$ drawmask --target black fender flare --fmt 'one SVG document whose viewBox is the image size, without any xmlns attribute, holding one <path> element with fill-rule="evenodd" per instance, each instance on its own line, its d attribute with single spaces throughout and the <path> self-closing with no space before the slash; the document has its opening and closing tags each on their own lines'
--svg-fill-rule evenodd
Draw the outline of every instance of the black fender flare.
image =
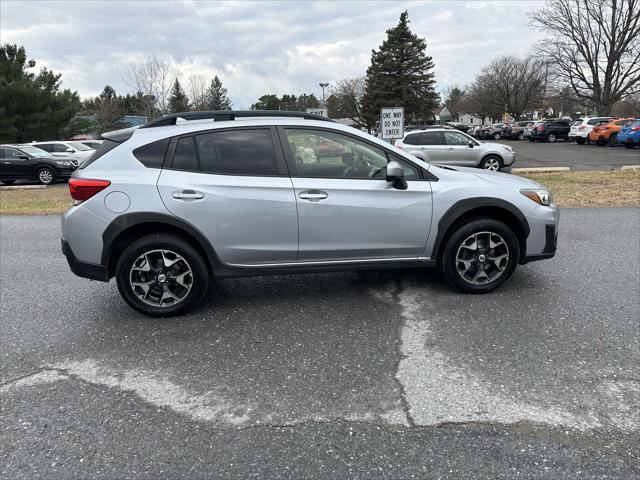
<svg viewBox="0 0 640 480">
<path fill-rule="evenodd" d="M 134 212 L 126 214 L 120 215 L 111 222 L 102 234 L 103 246 L 101 257 L 101 264 L 108 265 L 111 249 L 115 241 L 122 232 L 136 225 L 148 223 L 159 224 L 163 224 L 183 231 L 195 240 L 206 254 L 210 265 L 216 265 L 219 261 L 216 252 L 211 244 L 203 233 L 190 223 L 170 214 L 159 213 L 155 212 Z"/>
<path fill-rule="evenodd" d="M 474 197 L 460 200 L 452 205 L 442 216 L 438 222 L 438 228 L 431 256 L 435 261 L 439 256 L 446 235 L 453 224 L 464 215 L 467 213 L 480 208 L 491 207 L 503 209 L 511 214 L 516 220 L 523 234 L 524 244 L 526 248 L 526 238 L 528 238 L 530 231 L 530 226 L 525 216 L 516 206 L 509 202 L 501 199 L 489 197 Z M 522 256 L 526 252 L 523 249 Z"/>
</svg>

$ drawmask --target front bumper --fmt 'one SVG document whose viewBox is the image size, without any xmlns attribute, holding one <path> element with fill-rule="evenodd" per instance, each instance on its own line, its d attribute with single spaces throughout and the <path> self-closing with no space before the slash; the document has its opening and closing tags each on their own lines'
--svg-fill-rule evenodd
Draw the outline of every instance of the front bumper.
<svg viewBox="0 0 640 480">
<path fill-rule="evenodd" d="M 520 263 L 525 264 L 530 262 L 552 258 L 555 254 L 557 249 L 557 240 L 558 230 L 556 224 L 545 224 L 545 244 L 542 253 L 526 255 Z"/>
<path fill-rule="evenodd" d="M 527 218 L 530 226 L 530 232 L 526 242 L 526 250 L 521 258 L 520 264 L 530 263 L 529 262 L 551 258 L 555 255 L 557 248 L 559 219 L 560 213 L 557 205 L 552 203 L 551 207 L 546 207 L 540 206 L 536 207 L 527 214 Z"/>
<path fill-rule="evenodd" d="M 67 242 L 62 237 L 61 243 L 62 252 L 65 256 L 72 272 L 76 275 L 82 277 L 105 282 L 109 282 L 108 268 L 104 265 L 84 262 L 77 259 Z"/>
</svg>

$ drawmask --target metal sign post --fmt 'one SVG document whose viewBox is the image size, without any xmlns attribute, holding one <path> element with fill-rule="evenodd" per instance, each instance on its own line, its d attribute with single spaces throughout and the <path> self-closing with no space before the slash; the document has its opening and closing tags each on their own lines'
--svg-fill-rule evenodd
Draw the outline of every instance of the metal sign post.
<svg viewBox="0 0 640 480">
<path fill-rule="evenodd" d="M 404 107 L 390 107 L 381 109 L 381 117 L 380 121 L 382 132 L 382 138 L 385 140 L 389 140 L 392 144 L 394 139 L 399 139 L 404 137 Z"/>
</svg>

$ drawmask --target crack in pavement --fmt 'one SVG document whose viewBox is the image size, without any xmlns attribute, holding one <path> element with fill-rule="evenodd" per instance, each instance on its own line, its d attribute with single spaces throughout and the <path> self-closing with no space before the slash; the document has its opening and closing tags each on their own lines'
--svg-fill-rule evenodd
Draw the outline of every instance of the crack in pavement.
<svg viewBox="0 0 640 480">
<path fill-rule="evenodd" d="M 407 416 L 415 426 L 433 426 L 451 424 L 484 423 L 508 425 L 522 423 L 541 424 L 587 431 L 605 426 L 591 409 L 576 414 L 558 406 L 538 405 L 510 397 L 494 388 L 465 366 L 459 366 L 438 349 L 438 340 L 432 329 L 432 322 L 447 311 L 434 306 L 434 298 L 427 298 L 430 293 L 427 289 L 392 283 L 386 289 L 371 292 L 380 300 L 397 302 L 402 310 L 403 321 L 400 334 L 400 356 L 395 376 L 402 388 L 403 403 L 409 406 Z M 623 396 L 640 392 L 635 385 L 626 384 L 623 391 L 619 391 L 621 384 L 616 383 L 617 387 L 602 385 L 598 392 L 601 397 L 614 404 L 614 413 L 607 413 L 606 423 L 625 431 L 635 431 L 640 429 L 639 414 L 624 403 Z"/>
</svg>

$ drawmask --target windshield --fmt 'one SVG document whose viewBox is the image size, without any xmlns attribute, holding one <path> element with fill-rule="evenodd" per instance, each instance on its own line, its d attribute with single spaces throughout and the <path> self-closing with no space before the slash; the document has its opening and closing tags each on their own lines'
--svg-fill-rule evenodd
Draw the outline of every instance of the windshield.
<svg viewBox="0 0 640 480">
<path fill-rule="evenodd" d="M 50 153 L 38 148 L 31 146 L 20 146 L 19 148 L 25 153 L 29 154 L 30 156 L 38 158 L 39 157 L 48 157 L 52 156 Z"/>
<path fill-rule="evenodd" d="M 81 151 L 88 151 L 93 149 L 85 145 L 79 142 L 67 142 L 67 144 L 76 150 Z"/>
</svg>

